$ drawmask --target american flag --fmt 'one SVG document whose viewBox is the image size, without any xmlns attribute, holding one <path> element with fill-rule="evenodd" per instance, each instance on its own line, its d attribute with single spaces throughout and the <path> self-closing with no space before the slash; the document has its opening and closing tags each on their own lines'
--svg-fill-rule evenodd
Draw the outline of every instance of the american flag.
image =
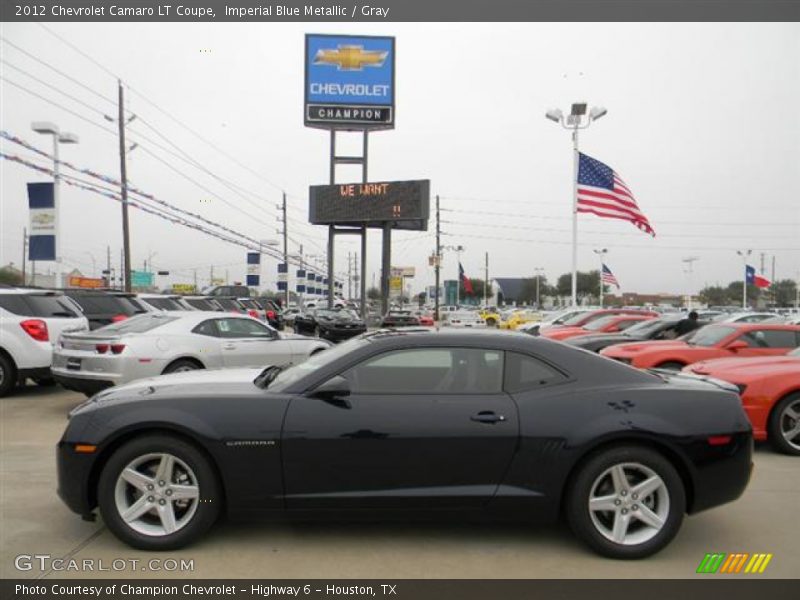
<svg viewBox="0 0 800 600">
<path fill-rule="evenodd" d="M 616 286 L 619 290 L 620 288 L 619 283 L 614 275 L 608 267 L 604 264 L 602 264 L 602 272 L 601 277 L 602 283 Z"/>
<path fill-rule="evenodd" d="M 629 221 L 643 231 L 655 237 L 655 233 L 647 218 L 640 210 L 631 191 L 615 171 L 603 163 L 580 152 L 577 186 L 577 212 L 591 213 L 600 217 L 620 219 Z"/>
</svg>

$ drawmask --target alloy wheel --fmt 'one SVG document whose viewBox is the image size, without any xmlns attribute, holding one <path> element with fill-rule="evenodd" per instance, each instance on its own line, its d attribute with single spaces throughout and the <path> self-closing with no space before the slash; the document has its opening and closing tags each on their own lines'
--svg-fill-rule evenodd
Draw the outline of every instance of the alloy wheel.
<svg viewBox="0 0 800 600">
<path fill-rule="evenodd" d="M 790 402 L 785 408 L 780 415 L 779 420 L 780 431 L 782 436 L 788 445 L 797 450 L 800 450 L 800 397 L 794 402 Z"/>
<path fill-rule="evenodd" d="M 605 470 L 593 483 L 589 497 L 588 507 L 592 523 L 599 533 L 612 542 L 623 545 L 635 545 L 644 543 L 656 536 L 665 526 L 669 514 L 670 500 L 668 489 L 662 478 L 650 468 L 638 463 L 619 463 Z"/>
<path fill-rule="evenodd" d="M 173 534 L 187 525 L 195 515 L 200 501 L 200 490 L 196 475 L 186 463 L 175 456 L 167 453 L 150 453 L 135 458 L 121 471 L 116 481 L 114 496 L 116 508 L 121 519 L 133 530 L 144 535 L 159 537 Z"/>
</svg>

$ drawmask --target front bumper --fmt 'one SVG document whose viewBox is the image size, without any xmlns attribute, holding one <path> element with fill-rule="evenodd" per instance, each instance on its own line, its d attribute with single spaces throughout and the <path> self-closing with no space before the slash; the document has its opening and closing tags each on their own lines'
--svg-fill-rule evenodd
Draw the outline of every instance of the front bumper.
<svg viewBox="0 0 800 600">
<path fill-rule="evenodd" d="M 83 516 L 89 516 L 96 506 L 96 499 L 91 491 L 91 477 L 94 464 L 97 458 L 96 454 L 79 454 L 74 451 L 74 443 L 61 439 L 56 448 L 57 479 L 58 483 L 57 491 L 58 495 L 71 511 Z"/>
<path fill-rule="evenodd" d="M 366 331 L 366 327 L 358 327 L 356 328 L 320 328 L 320 337 L 332 341 L 346 340 L 356 336 L 362 334 Z"/>
</svg>

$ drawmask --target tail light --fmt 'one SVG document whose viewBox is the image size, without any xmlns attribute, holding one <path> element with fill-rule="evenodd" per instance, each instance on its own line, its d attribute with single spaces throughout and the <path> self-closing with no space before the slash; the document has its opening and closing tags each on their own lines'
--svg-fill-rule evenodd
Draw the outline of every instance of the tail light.
<svg viewBox="0 0 800 600">
<path fill-rule="evenodd" d="M 121 354 L 124 350 L 126 345 L 122 344 L 111 344 L 110 347 L 111 352 L 116 355 Z"/>
<path fill-rule="evenodd" d="M 129 317 L 128 316 L 124 314 L 120 314 L 113 316 L 111 320 L 114 324 L 115 323 L 125 320 Z"/>
<path fill-rule="evenodd" d="M 258 312 L 255 310 L 249 310 L 248 313 L 248 315 L 254 318 L 259 318 Z"/>
<path fill-rule="evenodd" d="M 45 321 L 38 319 L 29 319 L 20 323 L 20 325 L 30 337 L 37 341 L 41 341 L 45 342 L 49 341 L 49 337 L 47 325 Z"/>
<path fill-rule="evenodd" d="M 95 348 L 97 353 L 102 354 L 106 354 L 109 350 L 109 344 L 96 344 Z"/>
<path fill-rule="evenodd" d="M 274 311 L 270 310 L 271 311 L 267 311 L 266 315 L 268 319 L 274 319 L 276 315 Z"/>
<path fill-rule="evenodd" d="M 719 435 L 717 436 L 712 436 L 708 437 L 707 441 L 709 445 L 714 446 L 721 446 L 726 445 L 730 443 L 732 439 L 732 435 Z"/>
</svg>

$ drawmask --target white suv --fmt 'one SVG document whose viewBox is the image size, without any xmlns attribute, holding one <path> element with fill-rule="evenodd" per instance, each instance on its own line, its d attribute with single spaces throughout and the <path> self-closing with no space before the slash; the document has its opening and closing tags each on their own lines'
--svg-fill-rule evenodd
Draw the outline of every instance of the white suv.
<svg viewBox="0 0 800 600">
<path fill-rule="evenodd" d="M 60 293 L 51 291 L 0 286 L 0 397 L 8 395 L 18 383 L 23 385 L 28 377 L 41 385 L 51 385 L 53 381 L 50 371 L 54 346 L 62 332 L 89 331 L 88 321 L 73 301 Z"/>
</svg>

